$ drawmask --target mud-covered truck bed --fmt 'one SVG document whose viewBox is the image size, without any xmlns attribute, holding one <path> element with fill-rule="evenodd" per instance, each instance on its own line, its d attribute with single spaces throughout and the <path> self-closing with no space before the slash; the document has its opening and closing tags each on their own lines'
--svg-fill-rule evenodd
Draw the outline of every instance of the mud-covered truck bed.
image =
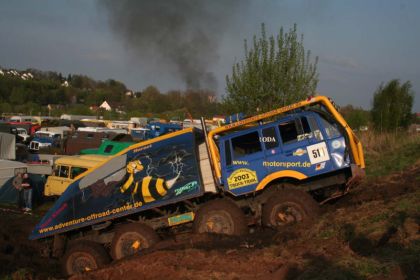
<svg viewBox="0 0 420 280">
<path fill-rule="evenodd" d="M 207 180 L 207 188 L 214 189 L 207 168 L 203 178 L 200 174 L 199 144 L 200 133 L 192 128 L 176 132 L 169 135 L 143 142 L 132 146 L 116 155 L 96 169 L 88 171 L 78 178 L 71 184 L 32 232 L 30 239 L 37 239 L 100 223 L 123 216 L 198 196 L 202 195 L 205 190 L 203 180 Z M 208 159 L 204 158 L 202 164 L 209 166 Z M 183 219 L 189 218 L 186 215 Z"/>
</svg>

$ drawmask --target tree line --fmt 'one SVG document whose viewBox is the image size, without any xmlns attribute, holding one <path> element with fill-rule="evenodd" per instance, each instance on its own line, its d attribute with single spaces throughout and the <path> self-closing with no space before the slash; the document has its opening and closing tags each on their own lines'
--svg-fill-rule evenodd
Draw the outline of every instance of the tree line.
<svg viewBox="0 0 420 280">
<path fill-rule="evenodd" d="M 251 115 L 293 103 L 315 94 L 318 82 L 317 57 L 311 59 L 311 52 L 304 49 L 303 36 L 298 34 L 296 24 L 286 32 L 281 28 L 276 36 L 267 36 L 264 23 L 259 36 L 255 35 L 251 43 L 244 41 L 244 59 L 233 65 L 231 75 L 226 75 L 226 93 L 220 102 L 215 97 L 215 93 L 205 90 L 173 90 L 165 93 L 161 92 L 154 86 L 150 86 L 141 91 L 127 94 L 128 90 L 124 84 L 116 80 L 96 81 L 84 75 L 69 75 L 65 77 L 55 72 L 44 72 L 33 69 L 26 70 L 34 75 L 33 79 L 23 80 L 19 77 L 0 76 L 0 112 L 9 112 L 37 114 L 45 115 L 52 112 L 47 112 L 46 104 L 57 104 L 52 114 L 57 116 L 63 113 L 90 115 L 97 114 L 109 119 L 125 118 L 133 116 L 155 116 L 170 119 L 181 119 L 200 116 L 211 117 L 218 114 L 227 114 L 241 112 Z M 348 105 L 341 111 L 351 126 L 355 128 L 372 123 L 375 129 L 382 131 L 390 131 L 402 127 L 406 127 L 415 120 L 411 111 L 414 101 L 414 94 L 410 80 L 402 83 L 396 78 L 385 84 L 381 84 L 373 95 L 373 102 L 371 112 Z M 90 105 L 98 106 L 105 100 L 115 108 L 126 113 L 122 116 L 119 112 L 91 111 Z M 66 81 L 68 86 L 62 84 Z"/>
<path fill-rule="evenodd" d="M 111 79 L 104 81 L 98 81 L 83 75 L 70 75 L 63 77 L 61 73 L 51 72 L 44 72 L 33 69 L 27 69 L 21 73 L 32 73 L 35 78 L 25 80 L 18 76 L 0 75 L 0 113 L 18 113 L 36 115 L 46 115 L 59 116 L 63 113 L 87 115 L 100 115 L 108 119 L 126 118 L 132 116 L 152 116 L 181 119 L 191 115 L 197 117 L 203 115 L 209 117 L 221 113 L 221 107 L 213 92 L 204 90 L 173 90 L 165 93 L 160 91 L 154 86 L 150 86 L 141 91 L 132 92 L 121 82 Z M 90 107 L 98 107 L 103 101 L 107 101 L 115 110 L 108 112 L 101 110 L 91 110 Z M 48 105 L 52 108 L 50 112 Z"/>
<path fill-rule="evenodd" d="M 317 66 L 318 58 L 311 59 L 311 51 L 305 51 L 303 44 L 303 35 L 298 36 L 296 23 L 287 33 L 281 28 L 276 36 L 267 36 L 264 23 L 261 27 L 261 35 L 253 37 L 251 47 L 246 40 L 244 46 L 244 56 L 243 60 L 233 65 L 231 75 L 226 76 L 227 94 L 223 101 L 227 110 L 232 111 L 239 110 L 251 114 L 267 111 L 271 108 L 275 108 L 290 104 L 316 94 L 318 79 Z M 372 123 L 374 128 L 380 131 L 391 131 L 400 128 L 405 128 L 411 123 L 418 120 L 412 112 L 415 94 L 410 81 L 402 83 L 397 79 L 393 79 L 385 84 L 381 84 L 373 95 L 373 103 L 370 111 L 348 105 L 340 110 L 351 127 L 357 129 Z"/>
</svg>

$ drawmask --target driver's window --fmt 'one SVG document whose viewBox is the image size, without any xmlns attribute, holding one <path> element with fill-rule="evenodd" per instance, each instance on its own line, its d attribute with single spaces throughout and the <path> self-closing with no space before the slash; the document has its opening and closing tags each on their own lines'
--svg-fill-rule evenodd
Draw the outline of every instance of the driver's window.
<svg viewBox="0 0 420 280">
<path fill-rule="evenodd" d="M 60 166 L 59 173 L 58 177 L 59 175 L 59 177 L 68 178 L 69 176 L 69 166 Z"/>
</svg>

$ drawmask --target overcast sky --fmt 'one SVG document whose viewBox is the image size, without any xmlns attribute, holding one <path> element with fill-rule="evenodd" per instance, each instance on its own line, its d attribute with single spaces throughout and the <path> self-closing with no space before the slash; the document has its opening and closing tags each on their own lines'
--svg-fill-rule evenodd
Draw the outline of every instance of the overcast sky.
<svg viewBox="0 0 420 280">
<path fill-rule="evenodd" d="M 259 33 L 261 22 L 265 23 L 269 34 L 276 34 L 282 25 L 287 30 L 297 22 L 299 33 L 304 33 L 304 47 L 319 58 L 319 78 L 318 91 L 322 94 L 333 97 L 339 105 L 353 104 L 367 109 L 371 107 L 373 93 L 381 83 L 396 78 L 403 82 L 410 80 L 416 93 L 420 92 L 420 1 L 388 1 L 382 0 L 360 1 L 263 0 L 259 1 L 246 0 L 210 1 L 186 0 L 166 1 L 137 1 L 133 4 L 126 1 L 38 0 L 0 0 L 0 66 L 6 68 L 51 70 L 67 74 L 84 74 L 96 79 L 105 80 L 110 78 L 122 81 L 131 89 L 137 91 L 154 84 L 162 91 L 173 89 L 185 89 L 187 85 L 184 71 L 203 71 L 205 75 L 200 76 L 202 86 L 212 84 L 219 96 L 225 94 L 225 75 L 230 74 L 233 63 L 243 59 L 243 41 Z M 172 51 L 192 48 L 197 44 L 194 57 L 186 58 L 190 63 L 189 68 L 183 68 L 184 54 Z M 420 112 L 419 94 L 417 94 L 413 111 Z M 161 34 L 174 34 L 169 41 L 162 40 Z M 180 59 L 174 59 L 173 55 L 180 55 Z M 175 20 L 165 22 L 168 17 Z M 201 2 L 197 8 L 195 2 Z"/>
</svg>

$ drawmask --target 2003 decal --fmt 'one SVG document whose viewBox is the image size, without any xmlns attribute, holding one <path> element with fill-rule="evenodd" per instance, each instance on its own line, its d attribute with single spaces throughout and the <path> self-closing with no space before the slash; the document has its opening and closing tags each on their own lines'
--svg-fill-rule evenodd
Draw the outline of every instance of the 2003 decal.
<svg viewBox="0 0 420 280">
<path fill-rule="evenodd" d="M 252 170 L 244 168 L 242 168 L 233 172 L 228 178 L 228 183 L 229 189 L 234 189 L 254 184 L 258 183 L 258 178 L 256 172 Z"/>
</svg>

